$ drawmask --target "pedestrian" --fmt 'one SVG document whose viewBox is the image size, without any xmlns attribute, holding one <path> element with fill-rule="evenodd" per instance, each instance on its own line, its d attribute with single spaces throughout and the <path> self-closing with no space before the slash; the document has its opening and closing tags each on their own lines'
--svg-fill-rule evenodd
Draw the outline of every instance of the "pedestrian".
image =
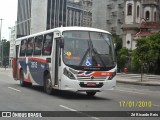
<svg viewBox="0 0 160 120">
<path fill-rule="evenodd" d="M 4 64 L 3 64 L 6 71 L 6 61 L 4 61 Z"/>
</svg>

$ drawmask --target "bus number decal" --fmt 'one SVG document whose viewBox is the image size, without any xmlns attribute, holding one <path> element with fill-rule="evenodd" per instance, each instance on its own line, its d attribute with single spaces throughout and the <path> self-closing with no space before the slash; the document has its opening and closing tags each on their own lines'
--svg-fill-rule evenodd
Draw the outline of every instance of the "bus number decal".
<svg viewBox="0 0 160 120">
<path fill-rule="evenodd" d="M 37 68 L 37 62 L 31 62 L 31 68 Z"/>
</svg>

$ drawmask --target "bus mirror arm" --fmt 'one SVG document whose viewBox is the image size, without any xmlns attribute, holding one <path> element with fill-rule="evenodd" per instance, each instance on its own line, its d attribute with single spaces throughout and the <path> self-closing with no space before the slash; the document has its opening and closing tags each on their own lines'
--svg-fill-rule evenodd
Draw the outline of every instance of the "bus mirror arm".
<svg viewBox="0 0 160 120">
<path fill-rule="evenodd" d="M 64 46 L 64 37 L 62 35 L 60 38 L 60 47 L 63 48 Z"/>
</svg>

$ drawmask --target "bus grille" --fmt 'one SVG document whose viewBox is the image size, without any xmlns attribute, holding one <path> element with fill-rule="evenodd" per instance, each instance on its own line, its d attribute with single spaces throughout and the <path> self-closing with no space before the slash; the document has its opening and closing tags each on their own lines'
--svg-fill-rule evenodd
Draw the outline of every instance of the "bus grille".
<svg viewBox="0 0 160 120">
<path fill-rule="evenodd" d="M 81 81 L 103 81 L 107 78 L 105 77 L 95 77 L 91 76 L 93 77 L 87 76 L 77 76 L 77 79 Z"/>
</svg>

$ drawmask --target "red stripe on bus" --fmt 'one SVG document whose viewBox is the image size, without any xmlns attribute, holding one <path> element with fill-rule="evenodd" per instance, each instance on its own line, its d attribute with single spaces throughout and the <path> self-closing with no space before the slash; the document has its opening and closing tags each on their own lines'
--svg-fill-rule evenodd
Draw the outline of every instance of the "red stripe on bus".
<svg viewBox="0 0 160 120">
<path fill-rule="evenodd" d="M 24 77 L 24 81 L 30 83 L 32 83 L 29 75 L 28 74 L 28 78 Z"/>
<path fill-rule="evenodd" d="M 18 70 L 17 76 L 17 80 L 20 80 L 20 67 L 18 65 L 17 72 Z"/>
<path fill-rule="evenodd" d="M 89 76 L 112 76 L 113 72 L 94 72 L 94 73 Z"/>
<path fill-rule="evenodd" d="M 46 60 L 38 58 L 29 58 L 29 60 L 32 60 L 43 63 L 47 63 Z"/>
<path fill-rule="evenodd" d="M 86 75 L 82 73 L 82 75 L 77 75 L 80 76 L 93 76 L 97 77 L 102 76 L 100 77 L 104 76 L 108 77 L 106 76 L 112 76 L 113 74 L 113 72 L 94 72 L 88 75 Z"/>
</svg>

